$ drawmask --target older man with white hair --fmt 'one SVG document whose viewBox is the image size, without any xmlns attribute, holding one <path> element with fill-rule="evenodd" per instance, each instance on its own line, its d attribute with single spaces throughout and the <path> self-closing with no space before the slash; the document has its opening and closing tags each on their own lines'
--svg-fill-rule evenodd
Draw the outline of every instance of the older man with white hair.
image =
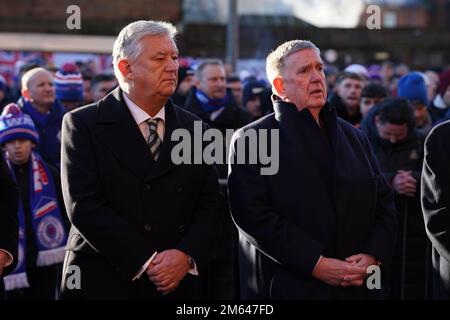
<svg viewBox="0 0 450 320">
<path fill-rule="evenodd" d="M 66 114 L 63 125 L 62 168 L 62 183 L 65 203 L 72 226 L 69 238 L 63 274 L 62 292 L 63 298 L 88 299 L 200 299 L 199 279 L 204 273 L 216 232 L 221 195 L 215 168 L 210 165 L 175 165 L 170 156 L 175 143 L 170 139 L 175 129 L 181 128 L 192 132 L 197 117 L 172 104 L 169 99 L 177 85 L 178 51 L 174 41 L 175 29 L 170 23 L 150 21 L 137 21 L 126 26 L 119 34 L 113 49 L 114 70 L 120 86 L 100 101 Z"/>
<path fill-rule="evenodd" d="M 240 260 L 241 294 L 244 299 L 355 299 L 378 298 L 382 295 L 383 283 L 386 276 L 383 266 L 388 265 L 395 245 L 396 221 L 392 191 L 383 177 L 369 143 L 363 133 L 337 116 L 335 110 L 326 101 L 326 87 L 323 64 L 318 47 L 309 41 L 293 40 L 281 45 L 267 57 L 267 76 L 272 86 L 274 113 L 266 116 L 236 132 L 233 137 L 230 150 L 229 193 L 231 210 L 234 220 L 240 231 Z M 279 150 L 279 165 L 279 171 L 272 175 L 260 175 L 264 163 L 250 164 L 242 158 L 239 147 L 254 130 L 263 140 L 267 132 L 279 131 L 278 146 L 268 145 L 265 150 Z M 375 280 L 366 285 L 367 270 L 378 270 Z M 240 160 L 235 162 L 236 154 Z"/>
</svg>

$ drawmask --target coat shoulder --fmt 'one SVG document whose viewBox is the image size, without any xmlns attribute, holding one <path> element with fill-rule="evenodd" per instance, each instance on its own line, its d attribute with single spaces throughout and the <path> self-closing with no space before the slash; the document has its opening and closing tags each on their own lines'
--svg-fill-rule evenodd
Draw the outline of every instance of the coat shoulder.
<svg viewBox="0 0 450 320">
<path fill-rule="evenodd" d="M 426 140 L 425 144 L 427 145 L 433 141 L 443 141 L 441 142 L 448 144 L 446 145 L 450 145 L 450 138 L 449 140 L 450 134 L 450 120 L 449 120 L 435 126 L 430 132 L 427 137 Z"/>
</svg>

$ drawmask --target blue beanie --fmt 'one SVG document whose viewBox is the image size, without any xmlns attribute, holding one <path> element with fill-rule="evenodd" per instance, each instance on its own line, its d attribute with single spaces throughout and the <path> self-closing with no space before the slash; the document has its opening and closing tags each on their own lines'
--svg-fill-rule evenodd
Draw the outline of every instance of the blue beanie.
<svg viewBox="0 0 450 320">
<path fill-rule="evenodd" d="M 428 105 L 428 101 L 427 92 L 425 84 L 425 80 L 421 74 L 417 72 L 412 72 L 405 75 L 399 79 L 398 84 L 397 95 L 410 101 L 419 101 L 425 105 Z"/>
<path fill-rule="evenodd" d="M 20 108 L 14 103 L 9 103 L 4 109 L 0 117 L 0 145 L 2 146 L 9 141 L 16 139 L 22 138 L 31 140 L 33 143 L 37 144 L 39 139 L 39 135 L 36 129 L 33 121 L 29 115 L 23 114 Z"/>
<path fill-rule="evenodd" d="M 61 101 L 83 101 L 83 80 L 81 75 L 78 71 L 76 65 L 69 63 L 65 63 L 61 69 L 56 72 L 54 81 L 55 87 L 56 98 Z"/>
</svg>

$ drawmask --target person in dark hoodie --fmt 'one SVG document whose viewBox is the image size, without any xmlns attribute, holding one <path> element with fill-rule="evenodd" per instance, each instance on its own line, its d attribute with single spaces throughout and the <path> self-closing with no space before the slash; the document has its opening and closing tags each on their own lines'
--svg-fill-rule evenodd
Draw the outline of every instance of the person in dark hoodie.
<svg viewBox="0 0 450 320">
<path fill-rule="evenodd" d="M 177 87 L 175 92 L 171 97 L 174 103 L 180 107 L 184 107 L 187 96 L 189 92 L 194 85 L 194 73 L 195 73 L 193 69 L 189 67 L 179 67 L 178 72 L 178 78 Z"/>
<path fill-rule="evenodd" d="M 426 237 L 420 202 L 420 184 L 423 155 L 424 136 L 416 129 L 413 109 L 404 98 L 389 98 L 377 105 L 370 111 L 362 124 L 362 128 L 368 136 L 379 163 L 384 176 L 395 191 L 395 200 L 399 224 L 397 244 L 390 272 L 391 286 L 390 299 L 426 299 L 428 290 L 427 277 L 429 270 L 429 243 Z"/>
</svg>

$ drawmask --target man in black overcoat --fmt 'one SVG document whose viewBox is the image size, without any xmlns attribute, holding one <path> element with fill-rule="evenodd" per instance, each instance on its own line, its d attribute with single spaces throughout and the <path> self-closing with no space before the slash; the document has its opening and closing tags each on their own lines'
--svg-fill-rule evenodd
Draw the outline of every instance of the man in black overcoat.
<svg viewBox="0 0 450 320">
<path fill-rule="evenodd" d="M 215 167 L 210 165 L 176 164 L 170 155 L 177 141 L 172 141 L 172 134 L 176 129 L 194 132 L 194 122 L 200 119 L 172 104 L 169 98 L 174 92 L 177 80 L 178 50 L 174 41 L 175 29 L 169 22 L 139 21 L 130 24 L 121 31 L 115 43 L 113 53 L 114 67 L 120 86 L 100 101 L 68 113 L 63 120 L 62 175 L 63 193 L 68 215 L 72 223 L 64 266 L 62 288 L 62 298 L 91 299 L 183 299 L 200 298 L 199 279 L 204 272 L 215 237 L 221 194 Z"/>
<path fill-rule="evenodd" d="M 266 65 L 268 78 L 272 85 L 275 112 L 235 132 L 231 143 L 229 177 L 229 193 L 232 216 L 240 232 L 240 260 L 241 296 L 245 299 L 358 299 L 381 298 L 384 288 L 383 267 L 389 265 L 395 244 L 397 223 L 392 191 L 383 176 L 366 136 L 350 124 L 336 116 L 336 112 L 326 101 L 326 88 L 323 63 L 318 48 L 309 41 L 295 40 L 284 43 L 268 56 Z M 270 167 L 265 166 L 263 161 L 243 161 L 243 153 L 252 154 L 252 146 L 262 147 L 261 137 L 268 132 L 268 146 L 273 162 Z M 255 134 L 259 141 L 246 144 Z"/>
</svg>

